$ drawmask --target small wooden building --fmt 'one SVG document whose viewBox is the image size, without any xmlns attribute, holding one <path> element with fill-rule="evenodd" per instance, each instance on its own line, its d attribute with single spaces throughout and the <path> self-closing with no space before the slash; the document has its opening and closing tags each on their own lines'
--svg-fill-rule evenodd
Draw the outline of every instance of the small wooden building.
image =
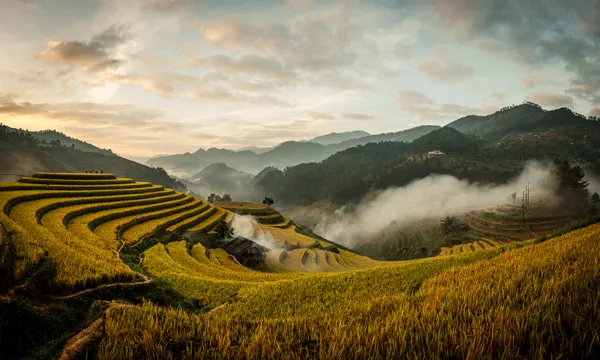
<svg viewBox="0 0 600 360">
<path fill-rule="evenodd" d="M 266 257 L 266 253 L 271 250 L 251 240 L 244 237 L 238 236 L 223 245 L 223 249 L 237 260 L 241 265 L 253 268 L 258 267 L 263 264 Z"/>
</svg>

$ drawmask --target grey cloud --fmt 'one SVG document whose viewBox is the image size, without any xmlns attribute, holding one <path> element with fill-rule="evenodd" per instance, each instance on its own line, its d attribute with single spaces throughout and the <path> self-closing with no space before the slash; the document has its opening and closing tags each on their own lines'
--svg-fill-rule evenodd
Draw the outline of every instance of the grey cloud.
<svg viewBox="0 0 600 360">
<path fill-rule="evenodd" d="M 541 92 L 531 93 L 527 98 L 527 100 L 538 104 L 542 106 L 553 107 L 573 107 L 574 101 L 572 97 L 564 94 L 556 94 Z"/>
<path fill-rule="evenodd" d="M 52 63 L 81 66 L 87 71 L 92 72 L 101 71 L 109 68 L 118 66 L 121 60 L 115 58 L 114 50 L 128 40 L 128 28 L 123 25 L 113 25 L 101 33 L 92 36 L 89 41 L 74 41 L 70 40 L 58 41 L 49 41 L 44 50 L 39 53 L 40 57 L 46 61 Z"/>
<path fill-rule="evenodd" d="M 600 21 L 600 3 L 596 0 L 535 0 L 529 1 L 507 0 L 436 0 L 431 10 L 438 21 L 453 33 L 463 39 L 494 38 L 506 45 L 506 55 L 512 56 L 530 64 L 538 64 L 542 62 L 560 61 L 564 63 L 567 71 L 573 72 L 572 86 L 569 93 L 577 97 L 600 105 Z"/>
<path fill-rule="evenodd" d="M 589 117 L 590 116 L 600 117 L 600 107 L 596 107 L 598 108 L 594 108 L 590 109 L 589 113 Z"/>
<path fill-rule="evenodd" d="M 343 114 L 344 118 L 352 120 L 369 120 L 374 119 L 374 116 L 364 114 L 354 113 L 345 113 Z"/>
</svg>

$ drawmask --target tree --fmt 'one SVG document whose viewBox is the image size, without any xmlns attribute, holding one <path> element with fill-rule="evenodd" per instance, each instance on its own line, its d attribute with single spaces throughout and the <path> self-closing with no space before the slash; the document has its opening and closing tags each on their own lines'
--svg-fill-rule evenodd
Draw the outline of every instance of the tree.
<svg viewBox="0 0 600 360">
<path fill-rule="evenodd" d="M 272 198 L 266 197 L 265 198 L 262 203 L 262 204 L 266 205 L 270 207 L 274 202 L 274 200 Z"/>
<path fill-rule="evenodd" d="M 234 234 L 234 230 L 228 223 L 223 220 L 219 220 L 216 225 L 214 229 L 217 235 L 220 239 L 230 239 L 232 238 Z"/>
<path fill-rule="evenodd" d="M 600 202 L 600 195 L 598 193 L 594 193 L 591 198 L 593 204 L 596 204 Z"/>
<path fill-rule="evenodd" d="M 441 221 L 442 231 L 445 233 L 453 233 L 457 231 L 459 227 L 459 223 L 457 217 L 455 216 L 448 216 Z"/>
<path fill-rule="evenodd" d="M 207 201 L 211 203 L 214 203 L 215 201 L 216 195 L 213 193 L 212 193 L 207 197 Z"/>
<path fill-rule="evenodd" d="M 215 202 L 221 202 L 222 200 L 221 196 L 220 195 L 216 195 L 214 199 Z"/>
<path fill-rule="evenodd" d="M 584 170 L 579 166 L 571 166 L 568 161 L 556 159 L 554 163 L 553 175 L 557 185 L 554 194 L 562 201 L 562 205 L 568 207 L 569 209 L 578 213 L 586 211 L 589 205 L 589 191 L 587 188 L 589 183 L 584 180 L 585 176 Z"/>
<path fill-rule="evenodd" d="M 222 201 L 225 202 L 231 202 L 232 200 L 230 195 L 228 194 L 224 194 L 222 198 Z"/>
</svg>

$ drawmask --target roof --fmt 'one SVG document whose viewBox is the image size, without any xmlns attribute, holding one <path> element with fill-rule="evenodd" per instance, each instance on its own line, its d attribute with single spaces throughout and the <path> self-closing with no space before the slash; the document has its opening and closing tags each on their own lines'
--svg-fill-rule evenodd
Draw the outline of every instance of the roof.
<svg viewBox="0 0 600 360">
<path fill-rule="evenodd" d="M 230 254 L 234 255 L 240 255 L 246 252 L 251 249 L 256 249 L 262 252 L 267 252 L 271 250 L 261 245 L 256 242 L 241 236 L 239 236 L 225 244 L 223 248 Z"/>
</svg>

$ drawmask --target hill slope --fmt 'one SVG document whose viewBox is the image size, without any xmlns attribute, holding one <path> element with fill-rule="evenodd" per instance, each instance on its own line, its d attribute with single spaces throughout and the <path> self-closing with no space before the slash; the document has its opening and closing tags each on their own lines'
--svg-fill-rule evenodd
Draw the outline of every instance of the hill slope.
<svg viewBox="0 0 600 360">
<path fill-rule="evenodd" d="M 6 127 L 0 127 L 0 174 L 26 174 L 34 172 L 53 172 L 68 171 L 81 172 L 92 170 L 110 172 L 122 177 L 136 178 L 177 189 L 184 190 L 185 186 L 168 175 L 164 170 L 149 167 L 121 157 L 111 153 L 107 154 L 96 151 L 92 152 L 84 151 L 56 144 L 52 145 L 41 143 L 37 138 L 35 133 L 19 131 Z M 15 176 L 10 175 L 6 176 L 0 175 L 0 180 L 14 180 Z M 73 139 L 74 144 L 79 140 Z"/>
<path fill-rule="evenodd" d="M 270 215 L 285 216 L 263 206 L 252 204 L 229 204 L 238 213 L 247 212 L 261 222 L 249 222 L 248 235 L 270 246 L 264 260 L 268 273 L 240 265 L 243 254 L 232 247 L 212 247 L 219 219 L 239 227 L 238 215 L 214 205 L 159 186 L 116 177 L 110 174 L 38 173 L 14 183 L 0 183 L 0 307 L 1 321 L 0 356 L 10 358 L 59 356 L 110 358 L 183 358 L 192 353 L 198 358 L 212 358 L 216 352 L 223 358 L 320 358 L 401 358 L 448 357 L 500 358 L 510 356 L 536 357 L 543 348 L 544 357 L 595 358 L 600 354 L 598 301 L 600 225 L 595 225 L 546 241 L 542 239 L 460 254 L 408 262 L 380 262 L 354 254 L 324 240 L 293 231 L 293 222 L 269 224 Z M 252 242 L 241 243 L 266 251 Z"/>
</svg>

